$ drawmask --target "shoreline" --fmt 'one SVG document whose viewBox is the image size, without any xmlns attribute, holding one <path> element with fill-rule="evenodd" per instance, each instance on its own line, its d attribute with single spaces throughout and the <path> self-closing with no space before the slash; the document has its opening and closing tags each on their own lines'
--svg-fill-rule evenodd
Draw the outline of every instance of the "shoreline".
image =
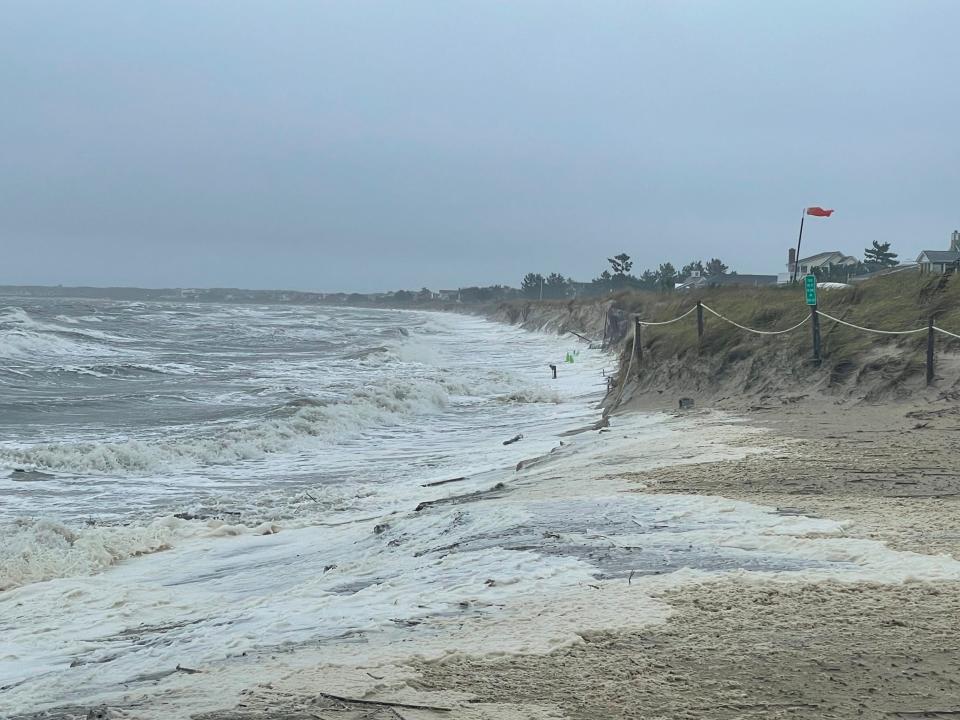
<svg viewBox="0 0 960 720">
<path fill-rule="evenodd" d="M 538 520 L 491 531 L 494 549 L 537 553 L 552 563 L 568 557 L 593 567 L 600 575 L 513 597 L 508 613 L 490 600 L 422 627 L 445 638 L 414 641 L 425 630 L 411 625 L 407 647 L 379 659 L 362 643 L 339 649 L 340 661 L 313 651 L 275 663 L 265 682 L 239 690 L 221 667 L 177 669 L 161 695 L 132 686 L 127 701 L 103 709 L 100 717 L 192 717 L 205 720 L 236 718 L 461 718 L 470 719 L 571 718 L 897 717 L 947 708 L 960 682 L 960 665 L 951 652 L 951 640 L 960 630 L 960 569 L 942 553 L 960 557 L 960 488 L 954 472 L 956 412 L 923 404 L 839 405 L 831 400 L 810 400 L 769 408 L 731 400 L 714 409 L 676 413 L 661 393 L 631 396 L 608 416 L 610 427 L 560 435 L 554 452 L 520 462 L 503 493 L 477 492 L 463 502 L 427 504 L 420 520 L 457 522 L 457 513 L 497 507 L 542 513 Z M 786 565 L 736 570 L 723 564 L 754 551 L 780 556 Z M 506 551 L 470 592 L 479 598 L 511 579 L 498 576 Z M 458 553 L 483 548 L 482 535 L 466 534 L 437 561 L 458 563 Z M 17 718 L 75 718 L 97 709 L 63 707 Z M 251 673 L 287 652 L 269 649 L 244 663 Z M 696 552 L 659 544 L 673 533 L 698 540 Z M 657 554 L 677 553 L 677 562 L 634 575 Z M 403 548 L 407 534 L 389 526 L 374 534 Z M 850 472 L 853 454 L 874 459 L 870 472 Z M 199 687 L 220 682 L 221 698 L 201 697 Z M 663 433 L 644 437 L 641 420 Z M 681 570 L 690 561 L 704 570 Z M 350 647 L 360 656 L 349 663 Z"/>
<path fill-rule="evenodd" d="M 372 682 L 350 671 L 321 668 L 291 675 L 278 685 L 251 691 L 241 715 L 238 708 L 199 715 L 205 720 L 279 717 L 315 708 L 326 717 L 349 717 L 360 705 L 327 703 L 321 694 L 339 681 L 350 689 L 349 697 L 374 703 L 388 717 L 390 700 L 453 710 L 400 710 L 399 717 L 510 720 L 517 718 L 773 718 L 922 717 L 937 710 L 954 712 L 960 686 L 960 660 L 953 651 L 953 639 L 960 630 L 960 578 L 925 578 L 917 555 L 917 572 L 850 580 L 798 573 L 794 575 L 744 572 L 648 587 L 649 597 L 667 610 L 666 616 L 649 608 L 651 622 L 633 628 L 611 625 L 579 633 L 579 640 L 545 653 L 457 655 L 440 660 L 412 660 L 384 669 L 384 680 Z M 890 477 L 875 477 L 871 493 L 860 492 L 864 481 L 838 470 L 812 489 L 786 484 L 822 462 L 832 442 L 837 458 L 849 458 L 849 447 L 893 433 L 929 431 L 915 450 L 928 456 L 953 429 L 948 418 L 914 430 L 886 427 L 898 415 L 904 426 L 926 421 L 907 415 L 919 410 L 899 405 L 866 409 L 828 407 L 824 413 L 794 406 L 775 419 L 765 413 L 736 417 L 702 411 L 685 416 L 706 434 L 710 425 L 736 429 L 744 446 L 761 444 L 765 452 L 703 462 L 677 464 L 615 476 L 630 486 L 624 493 L 667 498 L 679 494 L 758 503 L 793 519 L 807 516 L 841 522 L 840 535 L 809 533 L 810 542 L 880 541 L 892 549 L 927 556 L 960 551 L 960 500 L 940 509 L 926 497 L 894 497 L 901 476 L 895 466 L 883 466 Z M 935 468 L 950 467 L 950 456 L 937 454 L 916 489 L 944 482 Z M 630 602 L 620 579 L 597 582 L 597 596 L 614 589 L 614 605 Z M 850 424 L 857 412 L 865 418 L 861 427 Z M 636 400 L 626 412 L 641 410 Z"/>
</svg>

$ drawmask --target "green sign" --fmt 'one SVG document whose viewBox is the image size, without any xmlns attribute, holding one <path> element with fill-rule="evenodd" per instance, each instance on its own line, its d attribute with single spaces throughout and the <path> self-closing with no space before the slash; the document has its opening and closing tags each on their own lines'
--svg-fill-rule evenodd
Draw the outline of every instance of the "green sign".
<svg viewBox="0 0 960 720">
<path fill-rule="evenodd" d="M 805 276 L 804 281 L 806 297 L 806 304 L 813 306 L 817 305 L 816 284 L 816 276 L 809 274 Z"/>
</svg>

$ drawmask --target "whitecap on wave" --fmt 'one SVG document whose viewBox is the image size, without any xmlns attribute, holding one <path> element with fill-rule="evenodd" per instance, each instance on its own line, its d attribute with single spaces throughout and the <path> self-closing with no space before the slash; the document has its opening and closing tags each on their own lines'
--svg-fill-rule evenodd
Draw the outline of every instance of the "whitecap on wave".
<svg viewBox="0 0 960 720">
<path fill-rule="evenodd" d="M 393 381 L 380 386 L 360 389 L 346 402 L 335 403 L 298 399 L 273 408 L 267 417 L 248 424 L 239 424 L 218 432 L 157 442 L 140 439 L 100 443 L 53 443 L 11 448 L 0 448 L 0 464 L 74 474 L 126 474 L 157 470 L 188 469 L 192 467 L 238 463 L 293 449 L 308 443 L 331 441 L 371 426 L 395 423 L 399 417 L 440 411 L 448 404 L 448 395 L 440 384 L 427 381 Z"/>
</svg>

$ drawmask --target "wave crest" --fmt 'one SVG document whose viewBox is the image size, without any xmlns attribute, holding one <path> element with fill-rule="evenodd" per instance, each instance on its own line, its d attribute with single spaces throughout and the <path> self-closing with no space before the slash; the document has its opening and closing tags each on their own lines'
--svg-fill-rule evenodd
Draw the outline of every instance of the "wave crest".
<svg viewBox="0 0 960 720">
<path fill-rule="evenodd" d="M 441 385 L 424 381 L 414 382 L 394 382 L 357 391 L 349 401 L 330 404 L 308 399 L 293 400 L 274 409 L 267 418 L 245 425 L 231 427 L 218 433 L 154 443 L 137 439 L 107 443 L 57 443 L 0 449 L 0 462 L 25 468 L 82 474 L 131 474 L 161 469 L 186 469 L 199 466 L 224 465 L 256 459 L 295 448 L 299 445 L 318 440 L 331 440 L 372 426 L 395 423 L 400 417 L 435 412 L 448 406 L 448 394 Z"/>
<path fill-rule="evenodd" d="M 55 521 L 41 519 L 16 521 L 3 530 L 4 541 L 0 546 L 0 591 L 57 577 L 93 574 L 124 559 L 167 549 L 171 526 L 163 521 L 157 521 L 145 527 L 93 527 L 75 531 Z"/>
</svg>

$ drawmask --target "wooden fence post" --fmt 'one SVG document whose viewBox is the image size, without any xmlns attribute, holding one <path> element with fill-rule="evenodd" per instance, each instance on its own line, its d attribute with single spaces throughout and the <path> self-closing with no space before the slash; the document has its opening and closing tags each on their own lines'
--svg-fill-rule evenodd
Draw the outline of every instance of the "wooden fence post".
<svg viewBox="0 0 960 720">
<path fill-rule="evenodd" d="M 932 313 L 928 320 L 927 353 L 926 356 L 926 382 L 927 386 L 932 385 L 934 380 L 934 361 L 935 341 L 934 316 Z"/>
<path fill-rule="evenodd" d="M 702 344 L 704 333 L 704 318 L 702 300 L 697 300 L 697 322 L 698 344 L 698 353 Z"/>
<path fill-rule="evenodd" d="M 639 375 L 643 357 L 642 344 L 642 334 L 641 330 L 642 326 L 639 316 L 635 316 L 635 321 L 634 354 L 637 370 L 637 374 Z"/>
<path fill-rule="evenodd" d="M 818 310 L 818 306 L 815 304 L 810 306 L 812 323 L 813 345 L 813 356 L 815 364 L 819 366 L 821 363 L 821 337 Z"/>
</svg>

